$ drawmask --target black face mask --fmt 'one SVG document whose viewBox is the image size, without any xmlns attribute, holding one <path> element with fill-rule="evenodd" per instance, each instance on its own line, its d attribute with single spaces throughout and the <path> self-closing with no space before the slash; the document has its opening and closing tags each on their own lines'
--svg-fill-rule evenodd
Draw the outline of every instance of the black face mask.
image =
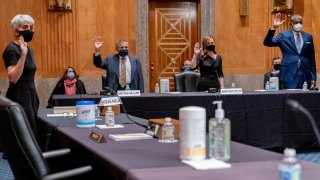
<svg viewBox="0 0 320 180">
<path fill-rule="evenodd" d="M 207 45 L 206 48 L 208 51 L 215 51 L 215 45 Z"/>
<path fill-rule="evenodd" d="M 281 64 L 274 64 L 274 67 L 273 65 L 274 70 L 280 70 L 280 68 Z"/>
<path fill-rule="evenodd" d="M 121 49 L 120 51 L 119 49 L 119 54 L 122 58 L 123 57 L 127 56 L 129 51 L 127 50 L 129 49 Z"/>
<path fill-rule="evenodd" d="M 33 30 L 26 30 L 22 31 L 19 31 L 19 35 L 21 35 L 24 39 L 25 42 L 30 42 L 32 40 L 34 32 Z"/>
</svg>

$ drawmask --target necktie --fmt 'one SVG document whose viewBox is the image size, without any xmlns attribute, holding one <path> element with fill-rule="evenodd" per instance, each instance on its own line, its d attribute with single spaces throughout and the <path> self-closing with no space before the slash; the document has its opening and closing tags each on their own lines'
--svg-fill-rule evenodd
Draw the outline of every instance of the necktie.
<svg viewBox="0 0 320 180">
<path fill-rule="evenodd" d="M 297 33 L 296 46 L 299 53 L 301 52 L 302 44 L 300 36 L 300 33 Z"/>
<path fill-rule="evenodd" d="M 122 56 L 120 60 L 121 60 L 121 71 L 120 80 L 120 84 L 122 88 L 125 87 L 126 83 L 126 65 L 125 60 Z"/>
</svg>

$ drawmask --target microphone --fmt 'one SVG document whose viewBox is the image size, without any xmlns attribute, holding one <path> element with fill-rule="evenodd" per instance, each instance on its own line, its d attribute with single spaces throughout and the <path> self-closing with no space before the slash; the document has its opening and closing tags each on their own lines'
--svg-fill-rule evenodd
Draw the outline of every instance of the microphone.
<svg viewBox="0 0 320 180">
<path fill-rule="evenodd" d="M 132 122 L 137 125 L 142 127 L 147 128 L 147 126 L 139 123 L 135 121 L 129 117 L 124 105 L 120 97 L 121 96 L 118 96 L 117 92 L 111 88 L 107 86 L 105 86 L 106 90 L 110 92 L 114 95 L 118 97 L 122 107 L 124 111 L 127 118 Z"/>
<path fill-rule="evenodd" d="M 288 99 L 286 102 L 287 105 L 294 111 L 299 112 L 299 111 L 303 113 L 307 117 L 311 124 L 314 132 L 316 136 L 318 142 L 320 145 L 320 134 L 317 126 L 313 117 L 307 109 L 306 109 L 295 100 L 291 99 Z"/>
</svg>

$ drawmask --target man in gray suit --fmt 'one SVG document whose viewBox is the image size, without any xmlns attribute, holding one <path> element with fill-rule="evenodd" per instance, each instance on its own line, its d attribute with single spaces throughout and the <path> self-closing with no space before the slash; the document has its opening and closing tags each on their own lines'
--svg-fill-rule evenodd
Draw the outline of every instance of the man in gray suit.
<svg viewBox="0 0 320 180">
<path fill-rule="evenodd" d="M 94 37 L 95 47 L 95 51 L 94 55 L 93 60 L 94 65 L 99 68 L 107 70 L 106 86 L 116 91 L 119 90 L 124 90 L 130 87 L 130 90 L 140 90 L 143 94 L 144 90 L 144 83 L 142 71 L 140 62 L 137 58 L 128 55 L 129 51 L 128 46 L 128 41 L 121 39 L 117 41 L 115 49 L 119 54 L 108 55 L 105 60 L 102 60 L 100 51 L 103 43 L 101 37 Z"/>
</svg>

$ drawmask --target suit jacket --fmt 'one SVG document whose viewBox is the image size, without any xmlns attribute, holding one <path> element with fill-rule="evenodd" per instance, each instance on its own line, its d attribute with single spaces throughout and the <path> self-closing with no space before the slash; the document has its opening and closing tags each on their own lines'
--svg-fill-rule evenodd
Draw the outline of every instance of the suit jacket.
<svg viewBox="0 0 320 180">
<path fill-rule="evenodd" d="M 50 96 L 50 99 L 49 97 L 47 108 L 52 108 L 53 106 L 52 96 L 58 94 L 65 94 L 64 80 L 62 77 L 57 83 L 53 91 Z M 76 86 L 76 94 L 86 94 L 86 91 L 84 83 L 79 79 L 77 79 Z"/>
<path fill-rule="evenodd" d="M 310 83 L 310 80 L 316 80 L 316 72 L 315 55 L 313 39 L 312 35 L 305 32 L 301 32 L 303 40 L 303 45 L 300 54 L 299 54 L 295 44 L 294 35 L 292 30 L 283 31 L 278 34 L 278 36 L 274 37 L 275 31 L 270 29 L 267 34 L 264 40 L 264 45 L 270 47 L 279 46 L 282 52 L 283 57 L 280 69 L 280 79 L 284 82 L 291 82 L 294 78 L 295 74 L 297 70 L 297 65 L 300 58 L 300 69 L 304 72 L 306 80 Z"/>
<path fill-rule="evenodd" d="M 93 58 L 94 62 L 93 62 L 95 66 L 99 68 L 107 70 L 106 86 L 116 91 L 119 89 L 119 76 L 120 78 L 119 71 L 119 57 L 118 53 L 113 55 L 107 56 L 105 60 L 102 61 L 101 55 L 95 56 Z M 144 90 L 144 83 L 141 65 L 139 59 L 135 58 L 136 57 L 129 56 L 129 60 L 131 65 L 131 81 L 130 86 L 129 84 L 131 90 L 140 90 L 143 94 Z"/>
</svg>

